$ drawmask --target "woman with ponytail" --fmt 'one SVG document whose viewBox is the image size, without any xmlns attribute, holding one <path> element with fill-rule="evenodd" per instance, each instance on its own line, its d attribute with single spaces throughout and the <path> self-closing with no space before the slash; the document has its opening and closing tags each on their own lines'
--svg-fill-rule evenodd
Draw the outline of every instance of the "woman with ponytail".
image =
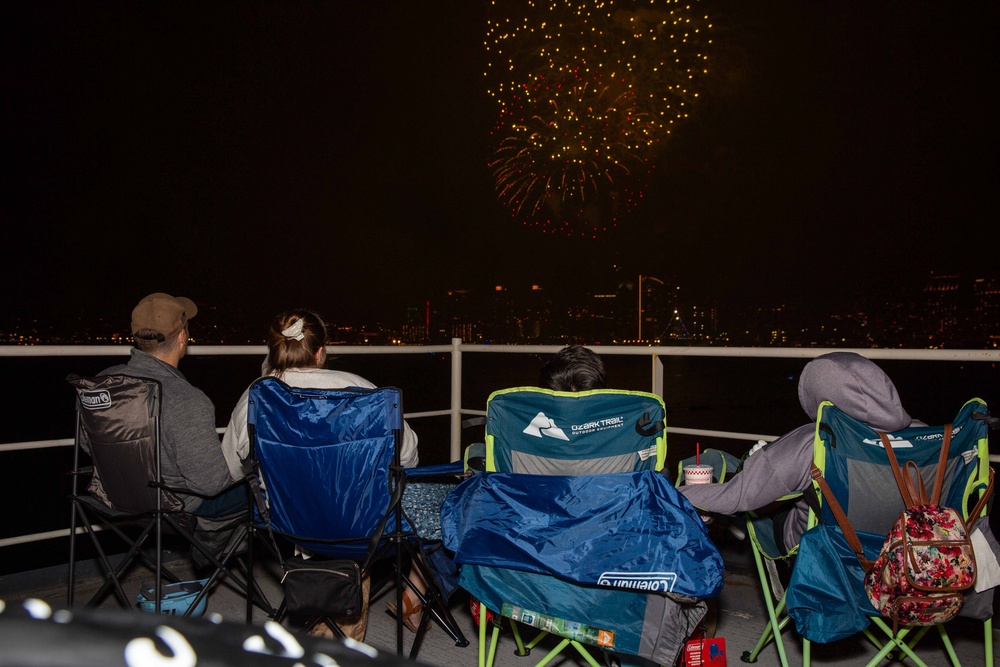
<svg viewBox="0 0 1000 667">
<path fill-rule="evenodd" d="M 267 338 L 268 353 L 262 368 L 264 376 L 273 376 L 295 388 L 336 389 L 355 387 L 369 389 L 376 388 L 373 383 L 355 374 L 325 368 L 327 332 L 325 324 L 317 314 L 308 310 L 297 309 L 283 313 L 276 318 L 270 327 Z M 243 469 L 251 449 L 247 429 L 249 388 L 239 399 L 222 440 L 222 449 L 233 480 L 242 480 L 251 471 Z M 360 641 L 364 640 L 368 617 L 368 596 L 371 579 L 366 576 L 363 581 L 363 608 L 360 616 L 353 618 L 334 619 L 347 636 Z M 404 431 L 400 455 L 402 467 L 406 468 L 418 466 L 417 436 L 404 421 Z M 408 602 L 406 619 L 412 627 L 413 592 L 407 589 L 404 599 Z M 309 633 L 330 636 L 325 623 L 317 623 Z M 422 581 L 414 581 L 422 589 L 425 585 Z"/>
</svg>

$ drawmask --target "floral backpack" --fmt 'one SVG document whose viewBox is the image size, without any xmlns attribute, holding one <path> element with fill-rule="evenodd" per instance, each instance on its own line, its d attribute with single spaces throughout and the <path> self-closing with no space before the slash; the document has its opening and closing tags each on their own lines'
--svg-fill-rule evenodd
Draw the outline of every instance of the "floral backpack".
<svg viewBox="0 0 1000 667">
<path fill-rule="evenodd" d="M 992 491 L 994 474 L 991 469 L 989 485 L 972 512 L 968 526 L 957 509 L 939 505 L 943 479 L 942 470 L 946 463 L 951 436 L 951 424 L 946 426 L 932 494 L 928 497 L 916 465 L 909 461 L 901 470 L 886 434 L 880 435 L 906 508 L 893 525 L 876 560 L 872 562 L 865 558 L 857 536 L 815 465 L 813 475 L 820 484 L 829 505 L 866 572 L 865 581 L 866 592 L 874 607 L 883 615 L 893 620 L 894 633 L 899 625 L 931 625 L 945 622 L 957 615 L 964 601 L 963 593 L 976 583 L 976 565 L 970 535 Z"/>
</svg>

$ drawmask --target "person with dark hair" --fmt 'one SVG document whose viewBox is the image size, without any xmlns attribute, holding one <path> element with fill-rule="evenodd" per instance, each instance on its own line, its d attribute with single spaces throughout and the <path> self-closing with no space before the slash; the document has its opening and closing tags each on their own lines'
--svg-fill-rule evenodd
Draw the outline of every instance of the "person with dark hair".
<svg viewBox="0 0 1000 667">
<path fill-rule="evenodd" d="M 607 388 L 607 382 L 603 362 L 597 354 L 588 348 L 581 345 L 571 345 L 562 349 L 539 370 L 539 385 L 555 391 L 577 392 Z"/>
<path fill-rule="evenodd" d="M 162 389 L 160 425 L 161 445 L 163 452 L 161 472 L 165 484 L 176 489 L 186 489 L 197 495 L 178 493 L 186 511 L 203 517 L 222 517 L 246 509 L 246 492 L 241 486 L 223 493 L 232 483 L 217 433 L 214 405 L 205 393 L 190 384 L 178 368 L 179 362 L 186 355 L 189 337 L 189 322 L 198 312 L 196 305 L 187 297 L 176 297 L 163 293 L 153 293 L 142 299 L 132 311 L 131 330 L 135 344 L 129 362 L 107 368 L 100 375 L 122 374 L 159 381 Z"/>
</svg>

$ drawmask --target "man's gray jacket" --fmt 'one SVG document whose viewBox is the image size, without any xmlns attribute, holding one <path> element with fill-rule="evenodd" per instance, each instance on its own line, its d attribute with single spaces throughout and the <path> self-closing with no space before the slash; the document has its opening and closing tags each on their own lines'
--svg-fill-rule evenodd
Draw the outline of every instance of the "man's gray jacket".
<svg viewBox="0 0 1000 667">
<path fill-rule="evenodd" d="M 162 388 L 160 427 L 162 452 L 161 473 L 165 484 L 209 496 L 216 495 L 232 483 L 216 429 L 214 405 L 205 393 L 190 384 L 178 369 L 134 348 L 129 362 L 105 369 L 100 375 L 120 374 L 158 380 Z M 182 495 L 186 511 L 192 511 L 202 504 L 202 499 L 196 496 Z"/>
</svg>

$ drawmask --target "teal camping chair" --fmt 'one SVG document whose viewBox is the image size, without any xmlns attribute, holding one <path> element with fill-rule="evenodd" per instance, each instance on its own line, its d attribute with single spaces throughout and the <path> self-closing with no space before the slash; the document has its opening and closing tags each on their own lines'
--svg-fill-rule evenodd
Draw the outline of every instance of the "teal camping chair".
<svg viewBox="0 0 1000 667">
<path fill-rule="evenodd" d="M 471 476 L 448 497 L 442 510 L 444 540 L 460 567 L 459 584 L 479 602 L 480 667 L 492 666 L 500 629 L 489 617 L 508 621 L 521 656 L 554 634 L 557 643 L 537 665 L 543 665 L 571 645 L 593 667 L 599 667 L 588 646 L 610 654 L 635 655 L 671 666 L 706 612 L 705 599 L 721 592 L 724 566 L 697 513 L 661 472 L 666 451 L 664 404 L 656 394 L 601 389 L 576 393 L 521 387 L 492 393 L 487 404 L 485 472 Z M 532 626 L 540 631 L 531 641 L 523 642 L 519 626 Z"/>
<path fill-rule="evenodd" d="M 810 511 L 809 529 L 802 537 L 791 578 L 782 600 L 787 617 L 771 617 L 764 634 L 776 637 L 780 649 L 780 633 L 790 618 L 803 641 L 803 665 L 810 665 L 812 642 L 829 643 L 861 633 L 877 648 L 867 666 L 873 667 L 888 658 L 905 657 L 922 667 L 926 664 L 916 652 L 917 644 L 931 627 L 901 626 L 895 630 L 870 602 L 864 587 L 864 570 L 848 543 L 817 482 L 809 493 L 817 500 L 816 509 Z M 818 409 L 814 445 L 814 462 L 859 538 L 866 559 L 875 560 L 890 529 L 904 507 L 879 434 L 866 425 L 851 418 L 827 401 Z M 962 407 L 952 422 L 952 439 L 943 471 L 941 504 L 957 509 L 968 520 L 971 509 L 988 488 L 990 476 L 987 432 L 990 419 L 984 402 L 973 398 Z M 937 469 L 945 426 L 917 426 L 886 434 L 902 467 L 912 462 L 929 485 Z M 976 594 L 969 591 L 961 614 L 984 623 L 984 664 L 993 664 L 992 635 L 992 591 Z M 960 665 L 943 623 L 934 626 L 952 665 Z"/>
</svg>

